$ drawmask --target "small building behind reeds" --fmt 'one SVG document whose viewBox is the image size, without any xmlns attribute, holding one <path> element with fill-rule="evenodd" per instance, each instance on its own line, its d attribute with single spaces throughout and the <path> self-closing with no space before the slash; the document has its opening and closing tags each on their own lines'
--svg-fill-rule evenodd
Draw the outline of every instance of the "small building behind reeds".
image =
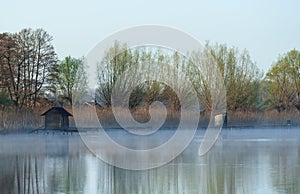
<svg viewBox="0 0 300 194">
<path fill-rule="evenodd" d="M 73 116 L 69 112 L 62 107 L 52 107 L 42 114 L 41 115 L 41 116 L 45 116 L 45 129 L 50 129 L 65 130 L 69 128 L 69 116 Z"/>
</svg>

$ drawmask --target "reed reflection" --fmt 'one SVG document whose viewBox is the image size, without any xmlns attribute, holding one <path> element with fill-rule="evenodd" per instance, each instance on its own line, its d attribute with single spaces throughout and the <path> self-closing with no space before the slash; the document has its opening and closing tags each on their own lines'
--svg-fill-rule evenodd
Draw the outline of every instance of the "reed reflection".
<svg viewBox="0 0 300 194">
<path fill-rule="evenodd" d="M 300 158 L 299 151 L 300 147 L 299 138 L 287 139 L 235 139 L 225 138 L 219 141 L 209 153 L 202 157 L 196 155 L 201 138 L 197 137 L 187 149 L 173 161 L 159 168 L 143 171 L 126 170 L 114 167 L 103 162 L 94 156 L 82 143 L 79 136 L 38 136 L 14 136 L 0 137 L 0 183 L 1 193 L 90 193 L 102 193 L 106 194 L 125 193 L 133 194 L 138 193 L 193 193 L 220 194 L 247 193 L 300 193 Z"/>
</svg>

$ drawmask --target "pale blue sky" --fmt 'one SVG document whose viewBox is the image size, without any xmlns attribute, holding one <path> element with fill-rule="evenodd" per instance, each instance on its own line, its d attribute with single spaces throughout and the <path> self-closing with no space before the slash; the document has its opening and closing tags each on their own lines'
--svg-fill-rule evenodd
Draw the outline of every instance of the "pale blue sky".
<svg viewBox="0 0 300 194">
<path fill-rule="evenodd" d="M 294 48 L 300 49 L 300 1 L 296 0 L 256 0 L 248 1 L 230 0 L 226 1 L 216 0 L 204 1 L 200 0 L 190 1 L 155 0 L 133 0 L 121 1 L 111 0 L 103 1 L 99 0 L 75 1 L 67 0 L 63 1 L 55 0 L 50 1 L 32 0 L 20 1 L 12 0 L 6 1 L 0 3 L 0 32 L 15 32 L 27 27 L 37 28 L 42 27 L 54 37 L 54 45 L 59 57 L 62 58 L 68 55 L 76 57 L 84 56 L 90 50 L 100 41 L 114 32 L 128 27 L 147 24 L 154 24 L 171 26 L 184 31 L 192 35 L 203 43 L 208 39 L 212 42 L 225 43 L 236 46 L 241 49 L 245 48 L 248 49 L 253 60 L 257 62 L 258 67 L 266 71 L 277 58 L 279 54 L 284 53 Z"/>
</svg>

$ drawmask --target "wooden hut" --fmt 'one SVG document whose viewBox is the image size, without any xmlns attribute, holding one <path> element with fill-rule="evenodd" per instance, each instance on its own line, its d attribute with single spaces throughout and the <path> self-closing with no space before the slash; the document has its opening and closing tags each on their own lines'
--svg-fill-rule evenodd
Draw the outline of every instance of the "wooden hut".
<svg viewBox="0 0 300 194">
<path fill-rule="evenodd" d="M 41 116 L 45 116 L 45 129 L 52 129 L 65 130 L 69 128 L 69 116 L 72 116 L 72 114 L 71 114 L 62 107 L 52 107 L 42 114 L 41 115 Z"/>
</svg>

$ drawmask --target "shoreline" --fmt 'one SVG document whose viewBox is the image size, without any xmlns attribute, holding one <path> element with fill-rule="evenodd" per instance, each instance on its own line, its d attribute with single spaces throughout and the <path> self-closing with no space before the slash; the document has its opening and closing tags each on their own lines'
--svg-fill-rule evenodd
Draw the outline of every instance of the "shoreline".
<svg viewBox="0 0 300 194">
<path fill-rule="evenodd" d="M 279 113 L 275 111 L 236 111 L 236 112 L 227 112 L 227 127 L 223 128 L 232 129 L 272 128 L 296 128 L 300 127 L 300 115 L 296 112 L 292 111 L 283 113 Z M 43 129 L 45 125 L 45 118 L 40 115 L 46 108 L 46 107 L 38 109 L 20 112 L 17 114 L 13 111 L 2 112 L 0 119 L 0 134 L 9 133 L 24 133 L 39 129 Z M 99 108 L 97 111 L 97 115 L 102 127 L 109 130 L 112 129 L 122 129 L 117 122 L 111 109 L 107 108 Z M 98 124 L 90 112 L 95 110 L 87 108 L 83 110 L 80 114 L 79 122 L 81 126 L 85 126 L 87 128 L 92 128 L 99 125 Z M 168 114 L 162 128 L 175 128 L 177 127 L 181 117 L 180 112 L 168 110 Z M 150 120 L 150 116 L 148 110 L 145 108 L 132 110 L 131 115 L 137 122 L 144 123 Z M 199 119 L 198 129 L 205 129 L 210 121 L 210 113 L 199 112 L 199 118 L 194 117 L 187 117 L 192 120 Z M 69 117 L 69 128 L 76 128 L 74 117 Z M 72 107 L 63 107 L 72 114 Z M 130 115 L 121 115 L 126 119 Z M 160 116 L 161 112 L 155 112 L 156 115 Z"/>
<path fill-rule="evenodd" d="M 31 136 L 38 135 L 74 135 L 82 133 L 87 133 L 98 132 L 96 131 L 100 128 L 84 128 L 84 131 L 77 131 L 79 130 L 73 128 L 69 130 L 67 129 L 48 129 L 41 128 L 37 129 L 24 129 L 14 130 L 0 131 L 0 136 L 11 135 L 33 135 Z M 262 125 L 258 126 L 248 125 L 242 125 L 240 126 L 232 126 L 224 127 L 223 126 L 222 131 L 252 131 L 250 130 L 261 131 L 272 130 L 276 131 L 278 130 L 283 131 L 287 130 L 300 131 L 300 126 L 298 125 L 290 125 L 292 126 L 284 125 Z M 106 132 L 119 131 L 126 131 L 124 128 L 115 126 L 105 127 L 104 129 Z M 172 125 L 174 126 L 167 126 L 161 127 L 158 131 L 162 130 L 165 131 L 175 131 L 177 130 L 176 126 Z M 207 127 L 202 126 L 198 126 L 197 131 L 206 131 Z"/>
</svg>

